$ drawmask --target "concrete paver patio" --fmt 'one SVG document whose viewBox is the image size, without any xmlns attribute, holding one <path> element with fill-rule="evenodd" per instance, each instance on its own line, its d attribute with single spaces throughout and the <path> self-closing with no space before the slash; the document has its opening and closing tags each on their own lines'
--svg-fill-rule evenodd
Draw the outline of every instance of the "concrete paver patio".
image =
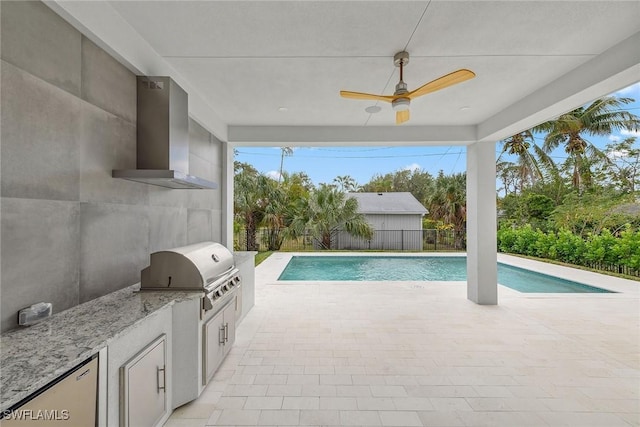
<svg viewBox="0 0 640 427">
<path fill-rule="evenodd" d="M 424 426 L 640 426 L 640 283 L 545 264 L 543 269 L 588 283 L 622 292 L 613 294 L 524 294 L 499 286 L 499 306 L 479 306 L 467 300 L 465 282 L 370 282 L 284 284 L 276 279 L 292 254 L 275 253 L 256 269 L 256 305 L 238 327 L 236 345 L 199 399 L 174 411 L 166 427 L 224 425 Z M 500 255 L 502 261 L 539 268 L 536 262 Z"/>
</svg>

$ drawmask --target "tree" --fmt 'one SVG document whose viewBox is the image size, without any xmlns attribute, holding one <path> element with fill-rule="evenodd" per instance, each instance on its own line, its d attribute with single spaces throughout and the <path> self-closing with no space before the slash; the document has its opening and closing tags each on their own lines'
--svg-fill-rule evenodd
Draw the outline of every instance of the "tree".
<svg viewBox="0 0 640 427">
<path fill-rule="evenodd" d="M 603 171 L 608 177 L 613 186 L 619 189 L 624 193 L 634 193 L 637 188 L 638 177 L 640 176 L 640 149 L 636 145 L 636 137 L 629 137 L 621 141 L 606 145 L 605 152 L 610 161 L 603 165 L 605 170 Z"/>
<path fill-rule="evenodd" d="M 245 227 L 247 238 L 247 242 L 246 249 L 252 251 L 258 250 L 258 246 L 256 238 L 257 228 L 262 222 L 265 216 L 265 209 L 269 204 L 269 178 L 261 174 L 254 168 L 250 165 L 237 162 L 234 165 L 235 172 L 234 183 L 234 213 L 238 221 Z"/>
<path fill-rule="evenodd" d="M 434 178 L 429 172 L 416 169 L 411 173 L 408 184 L 408 188 L 404 190 L 409 192 L 419 201 L 424 205 L 429 195 L 433 191 L 434 185 Z"/>
<path fill-rule="evenodd" d="M 502 150 L 498 158 L 499 163 L 504 153 L 517 156 L 517 168 L 520 187 L 519 190 L 522 192 L 526 183 L 534 183 L 537 179 L 541 179 L 543 176 L 536 159 L 530 151 L 532 145 L 539 148 L 535 143 L 533 135 L 530 130 L 526 130 L 510 137 L 502 141 Z"/>
<path fill-rule="evenodd" d="M 640 224 L 640 216 L 635 208 L 637 204 L 634 195 L 619 195 L 605 192 L 601 194 L 595 193 L 586 193 L 579 197 L 575 192 L 567 195 L 564 199 L 562 204 L 555 209 L 552 217 L 557 229 L 566 229 L 576 235 L 586 238 L 589 233 L 600 234 L 603 229 L 608 229 L 615 235 L 628 226 L 637 231 Z"/>
<path fill-rule="evenodd" d="M 267 250 L 272 251 L 279 250 L 283 242 L 283 232 L 286 228 L 289 222 L 287 217 L 289 200 L 289 194 L 286 187 L 286 184 L 282 185 L 271 179 L 266 180 L 263 190 L 263 199 L 264 213 L 263 218 L 260 224 L 266 228 L 266 232 L 263 236 L 263 241 L 267 246 Z"/>
<path fill-rule="evenodd" d="M 375 175 L 369 182 L 361 187 L 361 190 L 367 192 L 409 192 L 419 201 L 424 204 L 427 197 L 431 192 L 433 187 L 433 177 L 427 172 L 419 169 L 413 170 L 403 169 L 392 173 L 388 173 L 383 176 L 379 174 Z"/>
<path fill-rule="evenodd" d="M 512 162 L 502 161 L 501 162 L 499 157 L 496 166 L 496 172 L 497 176 L 502 182 L 502 187 L 497 191 L 504 191 L 505 196 L 516 194 L 519 187 L 519 183 L 520 175 L 518 171 L 518 166 Z"/>
<path fill-rule="evenodd" d="M 282 176 L 282 183 L 279 184 L 272 180 L 270 180 L 266 196 L 269 201 L 265 208 L 265 213 L 262 224 L 266 229 L 266 233 L 263 236 L 264 242 L 270 251 L 280 250 L 285 237 L 287 229 L 293 220 L 296 203 L 300 200 L 307 199 L 313 186 L 308 176 L 303 172 L 294 173 L 290 175 L 284 172 Z"/>
<path fill-rule="evenodd" d="M 293 199 L 307 197 L 310 192 L 315 188 L 311 180 L 308 175 L 304 172 L 297 172 L 290 174 L 283 172 L 283 184 L 290 195 L 289 197 Z"/>
<path fill-rule="evenodd" d="M 337 176 L 333 181 L 338 187 L 339 190 L 343 192 L 357 192 L 360 188 L 360 187 L 355 179 L 349 175 L 344 175 L 342 176 Z"/>
<path fill-rule="evenodd" d="M 430 217 L 435 220 L 439 220 L 447 224 L 450 224 L 456 232 L 456 246 L 460 247 L 464 246 L 463 236 L 466 229 L 466 174 L 462 173 L 450 175 L 446 175 L 441 171 L 435 181 L 435 187 L 427 202 Z"/>
<path fill-rule="evenodd" d="M 346 197 L 345 193 L 340 191 L 333 186 L 324 184 L 310 194 L 308 198 L 299 200 L 295 210 L 294 216 L 288 231 L 291 237 L 300 237 L 306 230 L 325 249 L 331 249 L 332 239 L 336 233 L 342 230 L 353 236 L 368 239 L 373 238 L 373 230 L 363 215 L 357 212 L 358 205 L 356 199 Z"/>
<path fill-rule="evenodd" d="M 279 172 L 278 183 L 280 183 L 283 173 L 283 167 L 284 157 L 287 156 L 292 156 L 293 154 L 293 148 L 289 147 L 281 147 L 281 159 Z"/>
<path fill-rule="evenodd" d="M 542 149 L 548 154 L 563 144 L 565 151 L 569 156 L 569 163 L 572 170 L 572 184 L 577 191 L 583 191 L 583 182 L 588 181 L 593 157 L 606 161 L 606 155 L 585 138 L 589 136 L 607 136 L 616 131 L 624 130 L 637 131 L 640 127 L 640 119 L 635 115 L 621 108 L 625 105 L 635 101 L 630 98 L 618 98 L 610 96 L 594 100 L 591 104 L 566 113 L 553 120 L 548 121 L 533 128 L 534 132 L 547 132 Z"/>
<path fill-rule="evenodd" d="M 379 174 L 375 174 L 369 182 L 361 187 L 362 191 L 367 192 L 388 192 L 393 191 L 393 179 L 392 174 L 388 174 L 383 175 Z"/>
</svg>

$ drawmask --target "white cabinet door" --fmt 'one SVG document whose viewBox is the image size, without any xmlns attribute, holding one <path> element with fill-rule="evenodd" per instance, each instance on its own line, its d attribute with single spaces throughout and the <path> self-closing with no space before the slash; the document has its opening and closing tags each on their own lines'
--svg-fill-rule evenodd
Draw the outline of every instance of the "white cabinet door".
<svg viewBox="0 0 640 427">
<path fill-rule="evenodd" d="M 166 337 L 163 335 L 148 346 L 121 368 L 121 425 L 125 427 L 155 427 L 167 412 L 165 364 L 166 356 Z"/>
<path fill-rule="evenodd" d="M 225 346 L 224 350 L 225 356 L 230 350 L 235 341 L 236 310 L 236 296 L 230 303 L 223 311 L 224 324 L 225 332 Z"/>
<path fill-rule="evenodd" d="M 203 385 L 206 385 L 208 381 L 215 372 L 224 356 L 225 331 L 223 314 L 223 310 L 203 325 Z"/>
</svg>

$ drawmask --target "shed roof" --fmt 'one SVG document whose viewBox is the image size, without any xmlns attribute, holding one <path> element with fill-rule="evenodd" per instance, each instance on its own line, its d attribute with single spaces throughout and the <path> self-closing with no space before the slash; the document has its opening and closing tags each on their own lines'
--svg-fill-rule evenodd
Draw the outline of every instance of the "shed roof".
<svg viewBox="0 0 640 427">
<path fill-rule="evenodd" d="M 385 192 L 383 193 L 348 193 L 347 197 L 355 198 L 358 202 L 358 212 L 365 214 L 418 214 L 423 215 L 429 212 L 410 192 Z"/>
</svg>

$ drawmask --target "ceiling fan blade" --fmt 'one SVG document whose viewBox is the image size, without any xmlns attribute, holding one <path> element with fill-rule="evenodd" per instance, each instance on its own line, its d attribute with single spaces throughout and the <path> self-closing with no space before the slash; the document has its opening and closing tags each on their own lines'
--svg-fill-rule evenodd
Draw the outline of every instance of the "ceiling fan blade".
<svg viewBox="0 0 640 427">
<path fill-rule="evenodd" d="M 408 109 L 407 110 L 397 111 L 396 114 L 396 124 L 401 124 L 409 120 L 410 116 L 410 113 Z"/>
<path fill-rule="evenodd" d="M 342 97 L 354 99 L 371 100 L 383 101 L 388 102 L 392 102 L 396 96 L 390 96 L 370 94 L 357 92 L 345 91 L 340 91 L 340 94 Z"/>
<path fill-rule="evenodd" d="M 436 91 L 465 81 L 475 77 L 475 73 L 466 69 L 460 69 L 432 81 L 411 92 L 407 96 L 411 99 L 413 99 Z"/>
</svg>

